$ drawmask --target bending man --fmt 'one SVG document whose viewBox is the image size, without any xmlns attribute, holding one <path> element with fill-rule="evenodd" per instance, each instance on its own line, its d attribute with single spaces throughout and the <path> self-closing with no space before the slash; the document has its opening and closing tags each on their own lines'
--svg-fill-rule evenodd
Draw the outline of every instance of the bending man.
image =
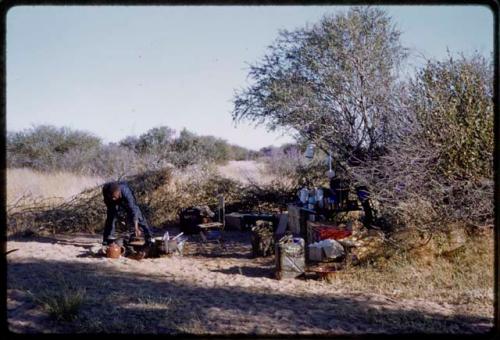
<svg viewBox="0 0 500 340">
<path fill-rule="evenodd" d="M 136 200 L 129 186 L 123 182 L 111 182 L 104 184 L 102 192 L 107 209 L 107 216 L 103 236 L 103 245 L 109 244 L 109 237 L 115 237 L 115 226 L 117 218 L 117 208 L 120 207 L 126 211 L 128 224 L 133 224 L 135 236 L 139 237 L 141 234 L 141 228 L 144 233 L 146 243 L 150 244 L 152 235 L 147 222 L 136 202 Z"/>
</svg>

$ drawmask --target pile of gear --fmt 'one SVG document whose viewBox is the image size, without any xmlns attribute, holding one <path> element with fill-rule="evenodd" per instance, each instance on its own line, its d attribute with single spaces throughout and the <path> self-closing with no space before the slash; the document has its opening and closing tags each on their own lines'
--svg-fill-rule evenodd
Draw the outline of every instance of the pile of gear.
<svg viewBox="0 0 500 340">
<path fill-rule="evenodd" d="M 109 244 L 99 247 L 100 246 L 93 247 L 90 251 L 93 256 L 105 256 L 109 258 L 116 259 L 123 256 L 131 259 L 140 260 L 144 258 L 155 258 L 167 255 L 177 255 L 182 256 L 185 242 L 187 241 L 187 237 L 181 233 L 172 237 L 166 232 L 163 237 L 154 237 L 151 243 L 145 242 L 144 238 L 132 236 L 124 239 L 118 239 L 114 237 L 108 237 Z"/>
</svg>

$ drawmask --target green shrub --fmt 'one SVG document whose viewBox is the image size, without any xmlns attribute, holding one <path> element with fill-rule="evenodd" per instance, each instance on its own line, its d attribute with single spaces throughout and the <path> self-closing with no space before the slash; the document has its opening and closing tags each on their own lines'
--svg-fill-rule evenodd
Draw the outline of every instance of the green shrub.
<svg viewBox="0 0 500 340">
<path fill-rule="evenodd" d="M 410 92 L 410 101 L 411 109 L 415 112 L 419 128 L 419 135 L 438 150 L 438 167 L 446 177 L 474 178 L 475 179 L 483 177 L 491 178 L 493 173 L 493 66 L 484 57 L 477 55 L 467 58 L 462 55 L 459 59 L 455 59 L 450 56 L 445 61 L 428 61 L 427 65 L 420 71 L 411 83 Z"/>
<path fill-rule="evenodd" d="M 87 159 L 90 159 L 97 154 L 101 145 L 101 140 L 97 137 L 90 133 L 82 131 L 74 130 L 65 127 L 59 128 L 48 125 L 41 125 L 31 129 L 27 129 L 19 132 L 9 132 L 7 135 L 7 161 L 9 167 L 28 167 L 45 171 L 58 169 L 62 160 L 70 151 L 74 151 L 87 154 Z M 65 166 L 71 169 L 75 165 L 67 162 L 72 158 L 66 158 Z"/>
</svg>

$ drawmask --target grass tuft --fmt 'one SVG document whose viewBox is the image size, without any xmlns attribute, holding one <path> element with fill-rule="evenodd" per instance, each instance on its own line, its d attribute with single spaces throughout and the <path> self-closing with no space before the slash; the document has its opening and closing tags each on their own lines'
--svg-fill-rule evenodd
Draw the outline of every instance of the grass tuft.
<svg viewBox="0 0 500 340">
<path fill-rule="evenodd" d="M 64 284 L 59 290 L 45 289 L 35 293 L 28 291 L 34 302 L 40 304 L 48 313 L 50 317 L 58 321 L 71 321 L 76 318 L 85 299 L 86 291 L 84 288 L 77 288 L 71 287 L 66 284 Z"/>
</svg>

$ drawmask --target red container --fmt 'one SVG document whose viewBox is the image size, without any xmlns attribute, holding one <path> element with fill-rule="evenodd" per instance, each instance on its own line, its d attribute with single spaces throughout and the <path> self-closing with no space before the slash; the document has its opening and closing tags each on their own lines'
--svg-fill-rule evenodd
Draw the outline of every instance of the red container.
<svg viewBox="0 0 500 340">
<path fill-rule="evenodd" d="M 319 227 L 317 231 L 319 240 L 330 239 L 334 239 L 336 240 L 345 238 L 351 235 L 353 231 L 347 230 L 345 230 L 328 227 Z"/>
</svg>

